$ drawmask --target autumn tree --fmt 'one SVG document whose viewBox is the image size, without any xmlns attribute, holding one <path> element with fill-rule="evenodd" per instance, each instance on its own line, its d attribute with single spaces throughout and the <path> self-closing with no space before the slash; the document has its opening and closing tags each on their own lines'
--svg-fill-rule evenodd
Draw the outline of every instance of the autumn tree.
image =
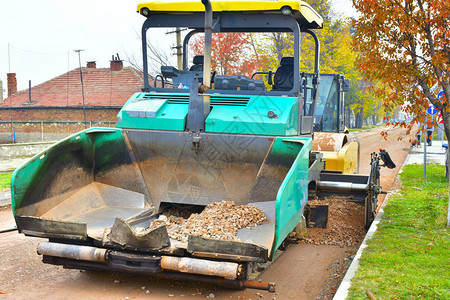
<svg viewBox="0 0 450 300">
<path fill-rule="evenodd" d="M 413 123 L 426 120 L 426 107 L 431 103 L 442 113 L 445 135 L 450 138 L 450 108 L 449 104 L 450 92 L 450 0 L 353 0 L 354 5 L 360 15 L 354 23 L 356 29 L 355 44 L 361 54 L 358 60 L 359 68 L 367 78 L 384 83 L 383 87 L 377 91 L 384 97 L 384 106 L 396 106 L 407 103 L 404 107 L 405 112 L 415 116 L 411 124 L 395 124 L 411 128 Z M 437 100 L 437 94 L 441 89 L 445 96 Z M 450 227 L 450 208 L 446 225 Z"/>
<path fill-rule="evenodd" d="M 325 73 L 338 73 L 343 74 L 352 82 L 349 96 L 346 101 L 346 110 L 354 110 L 359 119 L 370 117 L 375 120 L 382 110 L 376 94 L 366 88 L 371 85 L 366 82 L 362 83 L 362 76 L 355 66 L 357 54 L 352 47 L 352 31 L 351 24 L 344 19 L 333 16 L 330 7 L 330 0 L 314 0 L 309 2 L 324 18 L 324 28 L 316 31 L 321 45 L 320 60 L 320 72 Z M 293 33 L 214 33 L 212 39 L 212 66 L 219 74 L 226 75 L 242 74 L 249 77 L 256 71 L 276 71 L 282 57 L 293 56 Z M 308 72 L 314 72 L 314 40 L 307 34 L 302 34 L 301 41 L 301 71 Z M 203 36 L 199 34 L 192 39 L 190 46 L 193 55 L 203 54 Z"/>
<path fill-rule="evenodd" d="M 449 106 L 450 88 L 449 76 L 450 58 L 449 32 L 450 26 L 450 2 L 446 0 L 353 0 L 353 4 L 359 13 L 359 18 L 353 22 L 356 30 L 355 41 L 356 50 L 360 53 L 357 63 L 362 74 L 369 80 L 383 83 L 377 90 L 378 96 L 382 98 L 386 107 L 399 106 L 408 103 L 404 108 L 405 112 L 415 116 L 412 123 L 397 122 L 395 125 L 411 128 L 414 123 L 425 120 L 427 107 L 431 102 L 443 115 L 446 136 L 450 136 L 450 110 Z M 440 89 L 444 91 L 445 96 L 443 101 L 438 101 L 436 96 Z"/>
<path fill-rule="evenodd" d="M 337 73 L 344 74 L 350 81 L 350 92 L 348 92 L 345 100 L 346 124 L 350 126 L 349 121 L 350 111 L 354 111 L 357 121 L 357 127 L 362 127 L 362 119 L 371 117 L 374 122 L 384 111 L 379 103 L 377 96 L 370 88 L 373 84 L 369 82 L 364 81 L 362 76 L 355 66 L 356 59 L 358 54 L 352 46 L 353 40 L 352 24 L 347 20 L 336 15 L 331 11 L 331 0 L 312 0 L 307 2 L 324 18 L 324 25 L 322 29 L 314 31 L 320 40 L 320 73 Z M 293 40 L 292 34 L 281 33 L 266 36 L 270 41 L 271 47 L 265 47 L 261 52 L 273 55 L 265 61 L 271 62 L 268 67 L 275 70 L 282 56 L 292 56 L 293 52 L 292 48 Z M 302 34 L 301 41 L 301 71 L 308 72 L 313 72 L 314 68 L 314 58 L 315 44 L 313 38 L 308 34 Z"/>
<path fill-rule="evenodd" d="M 345 102 L 346 125 L 350 127 L 350 112 L 354 112 L 355 116 L 355 127 L 360 128 L 363 126 L 363 119 L 371 118 L 374 124 L 384 111 L 380 104 L 377 95 L 371 88 L 374 84 L 369 81 L 365 81 L 355 65 L 358 54 L 353 47 L 353 39 L 352 26 L 348 21 L 341 19 L 336 19 L 324 24 L 324 28 L 316 32 L 318 36 L 321 46 L 320 57 L 320 69 L 321 73 L 335 73 L 344 74 L 350 82 L 350 92 L 346 93 Z M 312 38 L 305 34 L 302 40 L 302 58 L 301 71 L 312 72 L 314 67 L 314 42 Z"/>
<path fill-rule="evenodd" d="M 377 96 L 373 89 L 374 84 L 361 78 L 356 78 L 350 81 L 350 92 L 348 92 L 345 98 L 347 108 L 346 111 L 348 112 L 352 111 L 355 115 L 355 128 L 363 128 L 363 120 L 370 118 L 372 119 L 372 124 L 376 124 L 379 119 L 383 117 L 384 111 L 383 107 L 379 101 Z"/>
<path fill-rule="evenodd" d="M 212 69 L 223 75 L 245 75 L 249 77 L 255 72 L 257 63 L 257 57 L 251 43 L 252 41 L 249 33 L 229 32 L 231 33 L 213 33 L 212 38 Z M 204 40 L 203 35 L 200 34 L 193 38 L 190 46 L 194 55 L 203 55 L 204 49 Z"/>
</svg>

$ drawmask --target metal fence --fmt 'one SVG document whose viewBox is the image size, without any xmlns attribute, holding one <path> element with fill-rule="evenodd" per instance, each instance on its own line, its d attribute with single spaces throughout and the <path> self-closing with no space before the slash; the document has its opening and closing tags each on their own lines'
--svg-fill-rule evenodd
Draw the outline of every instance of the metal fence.
<svg viewBox="0 0 450 300">
<path fill-rule="evenodd" d="M 0 121 L 0 144 L 22 143 L 52 141 L 56 141 L 71 135 L 84 129 L 94 127 L 115 127 L 117 122 L 107 121 L 89 121 L 84 124 L 84 122 L 64 121 Z"/>
</svg>

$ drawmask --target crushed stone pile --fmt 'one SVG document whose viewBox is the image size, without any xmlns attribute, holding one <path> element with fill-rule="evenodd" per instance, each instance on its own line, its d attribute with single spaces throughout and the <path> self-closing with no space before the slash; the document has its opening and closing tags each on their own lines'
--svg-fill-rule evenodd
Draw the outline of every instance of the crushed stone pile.
<svg viewBox="0 0 450 300">
<path fill-rule="evenodd" d="M 245 228 L 250 229 L 255 226 L 264 224 L 269 222 L 264 212 L 257 207 L 252 205 L 237 205 L 232 201 L 223 201 L 209 204 L 201 213 L 192 213 L 178 209 L 171 209 L 165 212 L 156 220 L 154 220 L 146 230 L 152 230 L 161 226 L 166 225 L 170 238 L 187 243 L 188 236 L 191 235 L 221 240 L 234 241 L 241 241 L 237 236 L 238 229 Z"/>
</svg>

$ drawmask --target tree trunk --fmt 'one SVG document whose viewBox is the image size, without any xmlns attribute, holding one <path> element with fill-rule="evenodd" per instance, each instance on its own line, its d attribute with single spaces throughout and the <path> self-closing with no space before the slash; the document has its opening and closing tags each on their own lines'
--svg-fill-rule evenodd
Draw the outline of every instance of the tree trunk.
<svg viewBox="0 0 450 300">
<path fill-rule="evenodd" d="M 347 128 L 351 128 L 350 123 L 350 113 L 349 109 L 346 108 L 344 112 L 344 124 Z"/>
<path fill-rule="evenodd" d="M 447 208 L 448 212 L 447 217 L 447 227 L 450 227 L 450 179 L 449 181 L 449 195 Z M 446 166 L 446 171 L 447 173 L 448 163 L 450 160 L 450 152 L 448 149 L 447 152 L 447 157 L 445 162 Z M 445 131 L 446 132 L 446 136 L 448 137 L 447 130 L 448 127 L 446 126 L 447 127 Z M 448 142 L 448 139 L 447 140 Z"/>
<path fill-rule="evenodd" d="M 443 111 L 442 114 L 444 129 L 445 136 L 447 139 L 448 141 L 448 137 L 450 136 L 450 112 L 446 111 Z M 450 184 L 449 186 L 449 195 L 448 204 L 447 227 L 450 227 Z M 450 161 L 450 151 L 447 151 L 447 155 L 446 164 L 447 166 L 449 159 Z"/>
<path fill-rule="evenodd" d="M 287 46 L 286 39 L 285 39 L 283 34 L 281 33 L 272 33 L 272 36 L 274 43 L 275 41 L 274 45 L 278 61 L 279 62 L 280 62 L 282 57 L 283 57 L 283 48 L 284 50 Z"/>
<path fill-rule="evenodd" d="M 358 112 L 355 115 L 355 128 L 362 128 L 363 126 L 363 115 L 362 110 Z"/>
</svg>

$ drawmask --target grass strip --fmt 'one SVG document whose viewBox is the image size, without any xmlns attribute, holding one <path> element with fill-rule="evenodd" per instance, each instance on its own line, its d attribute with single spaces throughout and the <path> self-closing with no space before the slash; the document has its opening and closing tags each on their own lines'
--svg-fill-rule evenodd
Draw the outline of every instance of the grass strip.
<svg viewBox="0 0 450 300">
<path fill-rule="evenodd" d="M 366 290 L 370 290 L 375 295 L 376 299 L 450 299 L 450 241 L 449 230 L 446 226 L 447 209 L 449 192 L 444 173 L 444 165 L 427 165 L 427 179 L 423 181 L 423 165 L 408 165 L 400 175 L 402 187 L 399 193 L 392 194 L 388 203 L 384 210 L 384 215 L 376 232 L 362 255 L 359 268 L 350 289 L 348 299 L 367 299 Z"/>
<path fill-rule="evenodd" d="M 10 188 L 10 183 L 13 172 L 4 172 L 6 173 L 1 172 L 0 175 L 0 191 L 5 189 Z"/>
<path fill-rule="evenodd" d="M 365 130 L 368 130 L 380 127 L 380 126 L 384 126 L 382 125 L 366 125 L 368 126 L 364 126 L 361 128 L 349 128 L 348 131 L 351 132 L 357 132 Z"/>
</svg>

